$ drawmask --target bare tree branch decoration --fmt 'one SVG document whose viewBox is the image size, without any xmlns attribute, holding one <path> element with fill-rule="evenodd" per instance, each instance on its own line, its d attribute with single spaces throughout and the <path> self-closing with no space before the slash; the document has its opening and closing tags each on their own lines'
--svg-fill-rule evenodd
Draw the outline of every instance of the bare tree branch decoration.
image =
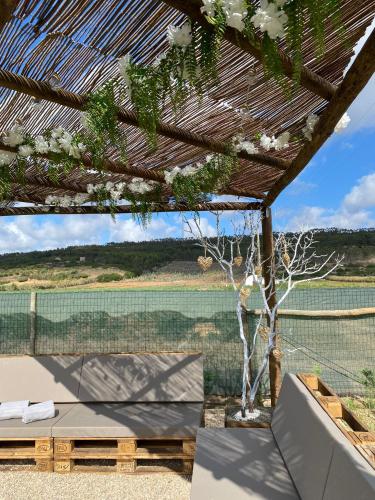
<svg viewBox="0 0 375 500">
<path fill-rule="evenodd" d="M 300 284 L 324 278 L 340 266 L 342 260 L 333 253 L 329 255 L 318 255 L 313 247 L 316 243 L 313 231 L 287 235 L 283 233 L 276 234 L 274 240 L 274 250 L 271 259 L 262 260 L 259 234 L 260 230 L 261 217 L 258 212 L 242 212 L 231 220 L 232 236 L 226 236 L 221 223 L 221 213 L 214 213 L 216 224 L 216 236 L 212 238 L 206 236 L 203 232 L 198 213 L 191 219 L 184 218 L 187 235 L 198 240 L 198 244 L 217 262 L 226 275 L 236 295 L 236 312 L 239 328 L 239 333 L 243 348 L 243 371 L 242 376 L 241 419 L 250 418 L 254 411 L 254 403 L 262 380 L 267 370 L 270 354 L 277 348 L 277 312 L 292 290 Z M 244 331 L 243 312 L 244 303 L 248 297 L 247 288 L 249 284 L 259 290 L 263 305 L 250 345 Z M 258 336 L 266 332 L 266 346 L 263 353 L 261 364 L 253 381 L 249 378 L 249 366 L 254 355 Z M 243 260 L 243 272 L 239 279 L 235 277 L 234 268 L 238 266 L 239 249 L 246 236 L 246 256 Z M 270 283 L 266 286 L 260 269 L 267 266 L 271 276 Z M 277 299 L 274 306 L 270 306 L 270 298 L 274 290 L 273 282 L 277 284 Z M 264 330 L 263 322 L 266 317 L 269 328 Z"/>
</svg>

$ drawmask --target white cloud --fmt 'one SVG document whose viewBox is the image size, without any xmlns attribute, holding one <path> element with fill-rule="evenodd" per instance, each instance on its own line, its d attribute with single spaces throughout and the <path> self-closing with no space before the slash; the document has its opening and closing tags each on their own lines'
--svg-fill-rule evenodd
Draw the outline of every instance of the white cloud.
<svg viewBox="0 0 375 500">
<path fill-rule="evenodd" d="M 375 206 L 375 172 L 359 179 L 358 184 L 352 188 L 352 189 L 345 197 L 343 203 L 344 207 L 349 210 L 355 211 L 355 210 L 367 208 Z"/>
<path fill-rule="evenodd" d="M 200 230 L 204 236 L 211 237 L 216 236 L 216 231 L 214 227 L 210 224 L 208 219 L 203 217 L 204 218 L 200 218 L 198 222 Z M 185 238 L 194 237 L 198 237 L 199 231 L 195 223 L 194 219 L 190 218 L 192 219 L 187 219 L 187 222 L 185 222 L 184 235 Z M 188 225 L 190 225 L 191 233 Z"/>
<path fill-rule="evenodd" d="M 298 178 L 296 178 L 290 185 L 288 189 L 288 194 L 291 195 L 296 196 L 308 193 L 309 192 L 317 187 L 317 184 L 316 184 L 309 182 L 304 181 Z"/>
<path fill-rule="evenodd" d="M 145 230 L 129 217 L 123 218 L 119 216 L 115 222 L 107 215 L 57 215 L 40 218 L 36 216 L 22 216 L 11 218 L 3 218 L 0 225 L 0 253 L 23 252 L 34 250 L 44 250 L 77 245 L 98 244 L 108 241 L 138 241 L 175 236 L 177 229 L 175 225 L 170 225 L 162 219 L 154 218 Z"/>
<path fill-rule="evenodd" d="M 307 207 L 303 207 L 287 224 L 285 229 L 291 231 L 298 231 L 302 229 L 323 228 L 329 228 L 333 227 L 349 229 L 354 229 L 366 227 L 372 227 L 375 225 L 375 221 L 370 211 L 362 210 L 351 212 L 343 208 L 336 210 L 327 209 L 320 207 L 309 206 Z"/>
<path fill-rule="evenodd" d="M 352 229 L 375 226 L 375 217 L 371 210 L 375 205 L 375 172 L 359 179 L 357 183 L 344 198 L 339 208 L 335 210 L 322 208 L 317 206 L 307 206 L 302 208 L 299 213 L 290 219 L 286 226 L 286 230 L 295 230 L 317 228 L 334 227 Z"/>
<path fill-rule="evenodd" d="M 115 222 L 111 221 L 109 236 L 109 241 L 121 242 L 124 241 L 148 241 L 154 239 L 158 239 L 171 237 L 175 237 L 178 230 L 176 226 L 168 224 L 165 220 L 156 218 L 154 217 L 146 228 L 143 227 L 133 219 L 119 220 Z"/>
</svg>

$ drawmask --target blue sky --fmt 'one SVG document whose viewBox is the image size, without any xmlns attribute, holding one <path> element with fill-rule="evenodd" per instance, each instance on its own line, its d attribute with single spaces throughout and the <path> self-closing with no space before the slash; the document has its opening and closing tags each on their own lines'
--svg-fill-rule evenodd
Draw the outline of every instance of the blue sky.
<svg viewBox="0 0 375 500">
<path fill-rule="evenodd" d="M 273 205 L 274 227 L 279 230 L 298 230 L 302 228 L 325 227 L 357 228 L 364 227 L 375 227 L 375 79 L 374 76 L 348 111 L 351 121 L 347 129 L 339 134 L 334 133 L 301 174 L 280 196 Z M 29 216 L 0 218 L 0 253 L 56 248 L 74 245 L 105 243 L 112 241 L 139 241 L 159 238 L 183 236 L 183 224 L 179 214 L 165 214 L 154 216 L 146 231 L 128 216 L 118 216 L 114 223 L 108 215 L 42 216 Z M 202 214 L 201 224 L 207 234 L 214 234 L 212 220 L 208 214 Z M 361 40 L 356 52 L 364 44 Z"/>
</svg>

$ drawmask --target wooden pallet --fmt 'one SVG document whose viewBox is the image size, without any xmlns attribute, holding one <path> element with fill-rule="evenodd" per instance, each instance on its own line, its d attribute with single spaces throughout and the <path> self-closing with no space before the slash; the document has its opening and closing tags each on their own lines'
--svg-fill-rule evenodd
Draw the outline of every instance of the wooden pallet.
<svg viewBox="0 0 375 500">
<path fill-rule="evenodd" d="M 30 460 L 34 462 L 33 470 L 46 472 L 53 471 L 53 438 L 24 438 L 20 439 L 10 438 L 0 438 L 0 467 L 5 464 L 10 465 L 16 465 L 21 461 Z"/>
<path fill-rule="evenodd" d="M 174 438 L 166 438 L 162 439 L 154 438 L 150 439 L 134 438 L 115 438 L 111 439 L 105 438 L 54 438 L 54 471 L 61 473 L 80 471 L 101 472 L 115 471 L 128 474 L 154 472 L 191 474 L 195 453 L 195 439 L 191 438 L 178 439 Z"/>
<path fill-rule="evenodd" d="M 314 397 L 347 438 L 375 469 L 375 433 L 370 431 L 349 409 L 335 392 L 317 376 L 313 374 L 308 374 L 302 373 L 297 375 Z"/>
</svg>

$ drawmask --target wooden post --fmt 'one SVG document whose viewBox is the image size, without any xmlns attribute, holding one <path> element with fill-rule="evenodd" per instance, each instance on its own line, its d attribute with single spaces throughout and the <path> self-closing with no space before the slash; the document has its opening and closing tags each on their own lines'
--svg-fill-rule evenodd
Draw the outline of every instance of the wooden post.
<svg viewBox="0 0 375 500">
<path fill-rule="evenodd" d="M 35 355 L 36 333 L 36 292 L 31 292 L 30 297 L 30 351 L 30 355 Z"/>
<path fill-rule="evenodd" d="M 273 256 L 274 249 L 273 245 L 272 216 L 271 210 L 268 206 L 267 208 L 262 209 L 262 239 L 263 261 L 263 274 L 265 287 L 269 287 L 267 291 L 267 300 L 269 308 L 272 309 L 276 304 L 275 278 L 274 273 L 274 266 L 275 264 Z M 281 365 L 280 360 L 276 359 L 272 350 L 269 357 L 269 374 L 270 382 L 271 402 L 272 406 L 276 405 L 277 400 L 281 384 Z M 276 337 L 274 340 L 274 347 L 276 347 Z M 269 325 L 269 318 L 266 319 Z M 276 317 L 274 321 L 278 321 Z"/>
</svg>

